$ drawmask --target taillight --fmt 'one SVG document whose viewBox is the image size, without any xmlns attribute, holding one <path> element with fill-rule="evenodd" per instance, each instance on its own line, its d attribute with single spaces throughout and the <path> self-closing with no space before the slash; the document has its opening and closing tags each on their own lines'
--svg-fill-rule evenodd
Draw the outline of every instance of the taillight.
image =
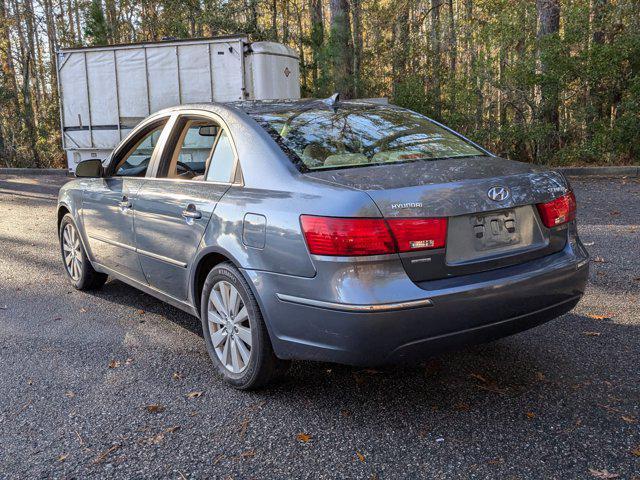
<svg viewBox="0 0 640 480">
<path fill-rule="evenodd" d="M 551 228 L 566 223 L 575 219 L 576 211 L 576 200 L 572 190 L 570 192 L 549 202 L 537 204 L 538 211 L 543 222 L 546 227 Z"/>
<path fill-rule="evenodd" d="M 351 256 L 370 255 L 394 253 L 395 249 L 394 241 L 384 220 L 380 219 L 322 217 L 302 215 L 301 220 L 302 227 L 310 253 L 320 255 Z"/>
<path fill-rule="evenodd" d="M 305 236 L 310 253 L 320 255 L 345 256 L 355 256 L 385 254 L 414 251 L 444 247 L 446 240 L 447 218 L 430 218 L 384 219 L 322 217 L 306 215 L 301 215 L 301 221 L 302 229 Z"/>
<path fill-rule="evenodd" d="M 391 219 L 387 220 L 392 233 L 396 240 L 399 252 L 404 252 L 440 248 L 445 246 L 447 226 L 447 218 L 408 218 L 406 219 Z"/>
</svg>

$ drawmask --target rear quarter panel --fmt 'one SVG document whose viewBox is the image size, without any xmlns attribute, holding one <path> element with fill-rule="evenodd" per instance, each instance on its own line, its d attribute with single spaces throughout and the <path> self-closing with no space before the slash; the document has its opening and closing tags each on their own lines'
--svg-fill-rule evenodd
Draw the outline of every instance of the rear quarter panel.
<svg viewBox="0 0 640 480">
<path fill-rule="evenodd" d="M 274 273 L 304 277 L 314 277 L 316 271 L 309 255 L 300 224 L 300 215 L 305 214 L 335 216 L 356 216 L 379 217 L 380 213 L 371 200 L 364 192 L 354 191 L 314 181 L 308 182 L 301 180 L 291 179 L 289 189 L 271 189 L 253 188 L 249 186 L 232 186 L 226 193 L 215 208 L 212 219 L 203 239 L 200 256 L 209 251 L 225 252 L 235 259 L 239 267 L 250 270 L 260 270 Z M 264 217 L 264 248 L 252 246 L 243 233 L 249 225 L 244 220 L 247 213 Z M 253 234 L 255 235 L 255 225 L 250 225 Z"/>
</svg>

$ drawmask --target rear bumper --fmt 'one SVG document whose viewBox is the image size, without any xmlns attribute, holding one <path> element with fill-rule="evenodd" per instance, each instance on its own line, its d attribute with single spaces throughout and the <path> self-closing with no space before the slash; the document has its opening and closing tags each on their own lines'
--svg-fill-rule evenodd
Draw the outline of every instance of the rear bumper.
<svg viewBox="0 0 640 480">
<path fill-rule="evenodd" d="M 276 355 L 281 358 L 315 360 L 367 366 L 424 359 L 438 352 L 469 344 L 485 342 L 531 328 L 570 311 L 583 295 L 588 275 L 588 256 L 579 242 L 569 242 L 563 251 L 529 262 L 479 274 L 421 283 L 403 282 L 391 267 L 385 267 L 385 277 L 370 279 L 380 268 L 369 271 L 366 266 L 346 268 L 338 277 L 342 280 L 350 272 L 349 281 L 337 281 L 335 272 L 331 279 L 323 278 L 321 267 L 316 278 L 304 279 L 253 271 L 244 271 L 254 286 L 266 320 Z M 323 287 L 332 281 L 333 296 Z M 381 282 L 385 283 L 382 290 L 376 288 Z M 308 293 L 314 292 L 315 284 L 316 299 Z"/>
</svg>

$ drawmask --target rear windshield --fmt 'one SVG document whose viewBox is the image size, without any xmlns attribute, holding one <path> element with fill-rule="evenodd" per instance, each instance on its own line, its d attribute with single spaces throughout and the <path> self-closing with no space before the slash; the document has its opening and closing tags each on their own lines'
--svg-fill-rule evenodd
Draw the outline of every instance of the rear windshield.
<svg viewBox="0 0 640 480">
<path fill-rule="evenodd" d="M 276 140 L 296 163 L 303 163 L 302 167 L 309 170 L 330 169 L 392 163 L 486 155 L 476 147 L 417 113 L 404 109 L 382 106 L 361 107 L 315 108 L 300 110 L 255 113 L 251 114 Z"/>
</svg>

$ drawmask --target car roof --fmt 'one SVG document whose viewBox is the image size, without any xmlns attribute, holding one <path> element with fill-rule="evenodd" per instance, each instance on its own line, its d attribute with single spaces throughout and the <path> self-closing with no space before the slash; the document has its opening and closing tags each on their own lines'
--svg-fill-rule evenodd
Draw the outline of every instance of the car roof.
<svg viewBox="0 0 640 480">
<path fill-rule="evenodd" d="M 225 103 L 228 105 L 243 111 L 248 114 L 274 113 L 281 112 L 299 112 L 311 109 L 326 110 L 331 110 L 335 108 L 347 108 L 351 109 L 374 108 L 378 106 L 394 107 L 380 101 L 370 100 L 347 100 L 334 102 L 332 98 L 327 99 L 309 98 L 308 99 L 290 100 L 251 100 L 231 102 Z"/>
</svg>

